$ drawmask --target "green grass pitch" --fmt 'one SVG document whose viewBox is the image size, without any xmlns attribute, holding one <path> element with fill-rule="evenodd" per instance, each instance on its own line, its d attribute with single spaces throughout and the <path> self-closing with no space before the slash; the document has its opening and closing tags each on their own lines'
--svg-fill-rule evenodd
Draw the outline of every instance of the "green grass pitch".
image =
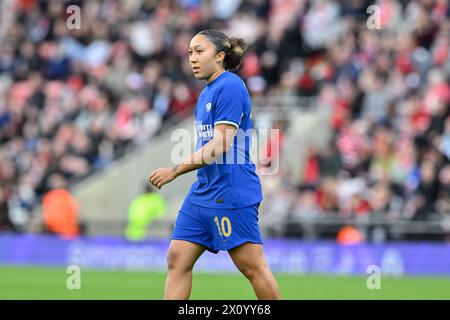
<svg viewBox="0 0 450 320">
<path fill-rule="evenodd" d="M 97 300 L 110 299 L 146 299 L 157 300 L 162 299 L 165 276 L 164 272 L 143 272 L 81 270 L 81 290 L 69 290 L 66 286 L 66 282 L 69 276 L 65 268 L 0 266 L 0 299 L 93 299 Z M 308 275 L 274 274 L 280 286 L 283 299 L 349 299 L 353 300 L 364 299 L 450 299 L 450 278 L 426 277 L 381 277 L 381 289 L 369 290 L 366 285 L 367 277 L 334 276 L 326 275 Z M 224 299 L 256 299 L 249 282 L 241 275 L 232 273 L 202 273 L 194 271 L 194 278 L 191 299 Z"/>
</svg>

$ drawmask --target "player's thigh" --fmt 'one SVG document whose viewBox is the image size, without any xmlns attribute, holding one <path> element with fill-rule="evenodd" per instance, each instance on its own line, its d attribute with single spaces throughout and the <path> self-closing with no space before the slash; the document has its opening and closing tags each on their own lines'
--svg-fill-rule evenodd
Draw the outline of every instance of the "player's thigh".
<svg viewBox="0 0 450 320">
<path fill-rule="evenodd" d="M 237 247 L 227 251 L 236 266 L 240 271 L 246 275 L 250 275 L 263 269 L 267 267 L 267 263 L 264 255 L 263 248 L 261 244 L 247 242 Z"/>
<path fill-rule="evenodd" d="M 171 240 L 167 256 L 167 263 L 169 269 L 187 270 L 191 270 L 198 259 L 203 253 L 205 251 L 205 247 L 199 244 L 187 241 L 181 240 Z"/>
</svg>

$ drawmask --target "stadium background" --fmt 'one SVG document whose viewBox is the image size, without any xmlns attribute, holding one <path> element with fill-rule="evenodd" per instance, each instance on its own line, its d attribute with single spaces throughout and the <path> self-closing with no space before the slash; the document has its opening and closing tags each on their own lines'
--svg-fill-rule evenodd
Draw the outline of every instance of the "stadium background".
<svg viewBox="0 0 450 320">
<path fill-rule="evenodd" d="M 0 11 L 0 298 L 161 299 L 164 279 L 164 256 L 174 219 L 195 173 L 185 175 L 159 192 L 165 201 L 165 212 L 150 223 L 145 238 L 139 241 L 125 237 L 130 203 L 142 193 L 148 173 L 156 167 L 170 165 L 174 142 L 172 134 L 177 127 L 192 131 L 192 110 L 203 84 L 191 75 L 186 48 L 192 35 L 205 28 L 222 29 L 246 40 L 250 48 L 239 72 L 252 95 L 254 127 L 258 129 L 279 129 L 278 139 L 259 139 L 256 150 L 259 171 L 272 168 L 274 174 L 261 175 L 265 199 L 260 212 L 260 223 L 265 239 L 268 259 L 280 283 L 284 299 L 331 299 L 450 298 L 450 169 L 449 2 L 445 0 L 378 1 L 274 0 L 69 1 L 3 0 Z M 200 259 L 194 278 L 193 299 L 254 299 L 250 286 L 236 271 L 225 254 L 205 256 Z M 73 264 L 81 266 L 82 290 L 68 290 L 66 267 Z M 379 266 L 382 277 L 379 291 L 367 288 L 368 266 Z M 81 8 L 81 29 L 70 30 L 66 23 L 71 15 L 65 10 L 73 4 Z M 374 3 L 379 11 L 379 28 L 371 28 L 368 7 Z M 45 201 L 55 188 L 62 192 L 53 195 L 57 210 L 46 210 Z"/>
</svg>

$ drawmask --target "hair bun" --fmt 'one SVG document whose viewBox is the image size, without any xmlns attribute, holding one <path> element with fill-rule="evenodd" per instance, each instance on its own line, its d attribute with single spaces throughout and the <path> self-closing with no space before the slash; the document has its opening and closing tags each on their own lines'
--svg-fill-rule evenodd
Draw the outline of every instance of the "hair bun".
<svg viewBox="0 0 450 320">
<path fill-rule="evenodd" d="M 229 51 L 224 60 L 224 68 L 227 70 L 234 70 L 238 68 L 239 68 L 243 61 L 243 56 L 245 55 L 247 48 L 245 41 L 241 38 L 231 37 L 230 40 L 230 46 Z"/>
</svg>

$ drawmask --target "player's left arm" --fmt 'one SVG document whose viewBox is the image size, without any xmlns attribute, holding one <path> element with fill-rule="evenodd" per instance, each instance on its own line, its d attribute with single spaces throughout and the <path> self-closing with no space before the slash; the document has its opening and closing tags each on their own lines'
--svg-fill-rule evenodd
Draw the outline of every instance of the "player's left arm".
<svg viewBox="0 0 450 320">
<path fill-rule="evenodd" d="M 171 182 L 177 177 L 181 175 L 203 167 L 213 162 L 229 150 L 232 144 L 237 128 L 235 125 L 220 123 L 215 126 L 214 131 L 214 137 L 210 141 L 197 151 L 178 164 L 173 167 L 160 168 L 152 172 L 149 177 L 149 182 L 151 183 L 159 189 L 164 185 Z"/>
</svg>

